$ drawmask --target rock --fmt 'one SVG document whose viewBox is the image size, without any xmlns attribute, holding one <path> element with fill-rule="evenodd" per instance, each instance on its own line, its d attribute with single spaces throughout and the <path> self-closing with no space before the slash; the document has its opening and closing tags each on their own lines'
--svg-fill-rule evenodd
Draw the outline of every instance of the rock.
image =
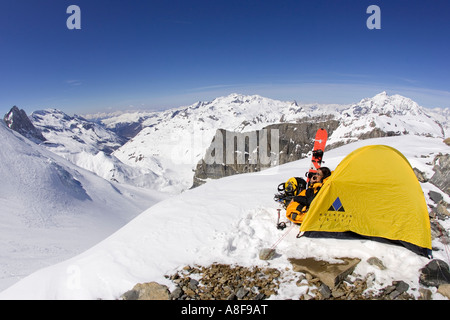
<svg viewBox="0 0 450 320">
<path fill-rule="evenodd" d="M 197 290 L 197 287 L 199 283 L 200 282 L 194 279 L 190 279 L 188 287 L 193 291 Z"/>
<path fill-rule="evenodd" d="M 382 270 L 386 270 L 386 268 L 383 263 L 379 258 L 375 257 L 372 257 L 367 260 L 367 261 L 370 265 L 374 265 L 375 266 L 379 269 Z"/>
<path fill-rule="evenodd" d="M 442 194 L 439 193 L 434 191 L 430 190 L 428 194 L 431 200 L 437 204 L 442 200 L 443 200 L 443 198 Z"/>
<path fill-rule="evenodd" d="M 450 195 L 450 155 L 446 154 L 444 155 L 440 154 L 434 158 L 433 163 L 434 165 L 433 170 L 435 171 L 434 175 L 430 178 L 430 182 L 446 193 L 448 195 Z"/>
<path fill-rule="evenodd" d="M 322 283 L 319 288 L 319 292 L 325 300 L 330 298 L 332 293 L 330 289 L 326 284 Z"/>
<path fill-rule="evenodd" d="M 360 262 L 360 259 L 350 258 L 338 258 L 344 261 L 343 263 L 331 263 L 324 261 L 316 260 L 313 258 L 300 259 L 290 258 L 289 261 L 291 262 L 294 271 L 312 274 L 315 277 L 319 278 L 321 282 L 325 284 L 332 289 L 345 279 L 346 276 L 352 273 L 357 264 Z"/>
<path fill-rule="evenodd" d="M 431 235 L 433 240 L 434 239 L 439 238 L 442 243 L 445 244 L 450 244 L 449 235 L 446 229 L 435 219 L 431 220 L 430 220 Z"/>
<path fill-rule="evenodd" d="M 225 299 L 228 300 L 236 300 L 237 298 L 235 294 L 233 293 L 232 293 Z"/>
<path fill-rule="evenodd" d="M 260 250 L 259 255 L 260 260 L 268 260 L 272 259 L 275 254 L 275 249 L 268 248 L 264 248 Z"/>
<path fill-rule="evenodd" d="M 432 300 L 432 294 L 431 290 L 423 288 L 419 288 L 420 297 L 419 300 Z"/>
<path fill-rule="evenodd" d="M 394 281 L 393 283 L 395 286 L 397 291 L 401 293 L 406 292 L 409 288 L 409 286 L 406 282 L 402 281 Z"/>
<path fill-rule="evenodd" d="M 448 206 L 448 204 L 442 200 L 438 203 L 438 204 L 436 208 L 433 210 L 438 217 L 440 219 L 444 220 L 450 216 L 450 213 L 447 208 Z"/>
<path fill-rule="evenodd" d="M 389 295 L 393 292 L 394 292 L 396 288 L 395 285 L 391 285 L 384 288 L 384 294 Z"/>
<path fill-rule="evenodd" d="M 334 298 L 339 298 L 345 295 L 345 291 L 341 289 L 334 289 L 331 293 L 331 294 L 333 297 Z"/>
<path fill-rule="evenodd" d="M 15 106 L 13 106 L 9 112 L 4 116 L 4 121 L 7 126 L 11 129 L 19 133 L 25 137 L 38 144 L 47 140 L 43 136 L 40 130 L 35 127 L 27 115 L 25 111 Z"/>
<path fill-rule="evenodd" d="M 444 260 L 435 259 L 430 262 L 423 268 L 421 269 L 421 273 L 419 277 L 419 282 L 423 285 L 429 287 L 434 286 L 436 287 L 442 284 L 450 284 L 450 272 L 448 264 Z"/>
<path fill-rule="evenodd" d="M 121 296 L 125 300 L 170 300 L 170 293 L 166 285 L 161 285 L 155 282 L 150 282 L 148 283 L 140 283 L 135 285 L 132 290 L 128 291 Z"/>
<path fill-rule="evenodd" d="M 240 287 L 236 293 L 236 297 L 239 299 L 242 299 L 247 295 L 248 291 L 243 287 L 241 287 L 241 289 Z"/>
<path fill-rule="evenodd" d="M 256 295 L 253 299 L 254 300 L 263 300 L 265 296 L 263 293 L 260 293 Z"/>
<path fill-rule="evenodd" d="M 388 294 L 390 299 L 395 299 L 403 293 L 407 291 L 409 289 L 409 285 L 403 281 L 394 281 L 393 284 L 394 290 Z"/>
<path fill-rule="evenodd" d="M 449 299 L 450 299 L 450 284 L 443 284 L 439 285 L 437 292 Z"/>
<path fill-rule="evenodd" d="M 443 141 L 445 144 L 450 146 L 450 138 L 445 138 L 447 139 L 443 139 L 445 140 Z"/>
<path fill-rule="evenodd" d="M 183 292 L 181 288 L 177 286 L 176 289 L 171 292 L 169 297 L 171 301 L 172 300 L 175 300 L 180 299 L 183 294 Z"/>
<path fill-rule="evenodd" d="M 416 168 L 413 168 L 413 170 L 419 182 L 424 183 L 428 181 L 428 179 L 426 177 L 425 173 Z"/>
</svg>

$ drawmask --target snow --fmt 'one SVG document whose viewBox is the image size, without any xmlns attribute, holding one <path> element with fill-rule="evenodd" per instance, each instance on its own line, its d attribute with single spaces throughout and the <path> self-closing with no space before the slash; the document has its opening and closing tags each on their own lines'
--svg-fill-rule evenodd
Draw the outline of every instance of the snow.
<svg viewBox="0 0 450 320">
<path fill-rule="evenodd" d="M 403 280 L 410 285 L 412 294 L 418 295 L 419 270 L 430 261 L 404 248 L 366 240 L 347 240 L 296 238 L 298 227 L 280 231 L 275 227 L 278 205 L 272 200 L 278 184 L 293 176 L 303 175 L 309 169 L 309 159 L 304 159 L 256 173 L 238 175 L 211 181 L 199 187 L 161 201 L 153 205 L 102 241 L 83 252 L 66 260 L 34 272 L 0 293 L 0 299 L 116 299 L 139 282 L 155 281 L 174 289 L 174 284 L 164 277 L 175 272 L 186 265 L 208 265 L 215 262 L 252 266 L 257 265 L 274 267 L 284 270 L 290 266 L 289 257 L 303 258 L 314 257 L 333 262 L 342 257 L 356 257 L 362 259 L 354 271 L 362 276 L 373 273 L 374 288 L 389 285 L 394 280 Z M 325 165 L 334 169 L 347 154 L 362 146 L 372 144 L 385 144 L 396 148 L 408 158 L 412 165 L 430 176 L 432 172 L 430 162 L 439 152 L 450 153 L 450 147 L 444 144 L 441 138 L 407 135 L 358 141 L 327 152 L 324 157 Z M 285 299 L 298 298 L 300 289 L 294 283 L 285 282 L 274 299 Z M 276 248 L 277 253 L 273 260 L 263 261 L 258 259 L 259 249 L 272 246 L 285 235 Z M 441 243 L 434 240 L 433 246 L 442 249 L 434 252 L 434 257 L 450 262 Z M 387 269 L 382 271 L 366 262 L 373 255 L 382 260 Z M 11 232 L 7 235 L 11 242 L 23 243 L 22 235 Z M 425 182 L 422 186 L 428 202 L 428 191 L 438 189 Z M 9 203 L 10 211 L 17 210 L 21 203 Z M 88 180 L 80 179 L 83 188 L 88 191 Z M 109 202 L 111 194 L 104 192 L 104 201 Z M 40 234 L 40 241 L 47 242 L 46 235 Z M 83 236 L 88 237 L 91 230 L 83 230 Z M 435 299 L 445 299 L 438 294 L 434 293 Z M 94 193 L 89 189 L 88 195 L 93 199 Z M 449 220 L 443 225 L 450 230 Z M 450 202 L 449 197 L 444 194 L 444 200 Z M 0 202 L 5 202 L 6 198 L 0 198 Z"/>
<path fill-rule="evenodd" d="M 0 150 L 0 175 L 1 179 L 0 190 L 0 240 L 2 244 L 0 248 L 0 290 L 5 289 L 25 276 L 39 269 L 67 259 L 86 250 L 116 231 L 144 210 L 167 196 L 158 192 L 109 182 L 77 166 L 32 142 L 6 127 L 4 123 L 0 121 L 0 139 L 2 143 Z"/>
<path fill-rule="evenodd" d="M 138 167 L 123 163 L 110 153 L 123 144 L 124 140 L 103 126 L 86 120 L 82 117 L 76 116 L 72 117 L 57 109 L 48 109 L 33 112 L 30 118 L 35 126 L 40 129 L 47 140 L 42 146 L 78 166 L 90 171 L 107 180 L 144 188 L 165 192 L 179 193 L 181 190 L 173 184 L 171 180 L 166 178 L 168 170 L 161 171 L 161 165 L 155 160 L 145 167 Z M 128 121 L 137 120 L 133 113 L 133 117 L 127 116 Z"/>
</svg>

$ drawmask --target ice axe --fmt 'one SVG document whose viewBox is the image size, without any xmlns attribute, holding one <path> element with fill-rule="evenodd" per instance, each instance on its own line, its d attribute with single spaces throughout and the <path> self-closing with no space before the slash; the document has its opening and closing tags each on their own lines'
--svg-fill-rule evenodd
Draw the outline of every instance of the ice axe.
<svg viewBox="0 0 450 320">
<path fill-rule="evenodd" d="M 277 224 L 276 223 L 277 229 L 282 230 L 286 228 L 286 224 L 285 222 L 281 222 L 280 224 L 280 213 L 281 209 L 277 209 L 278 213 Z"/>
</svg>

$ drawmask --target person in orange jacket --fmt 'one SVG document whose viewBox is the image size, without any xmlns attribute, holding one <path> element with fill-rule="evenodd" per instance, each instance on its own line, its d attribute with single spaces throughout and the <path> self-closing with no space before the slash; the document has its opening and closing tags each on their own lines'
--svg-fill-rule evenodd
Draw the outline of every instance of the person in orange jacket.
<svg viewBox="0 0 450 320">
<path fill-rule="evenodd" d="M 300 224 L 303 222 L 305 215 L 309 208 L 313 200 L 321 188 L 326 179 L 331 175 L 330 169 L 326 167 L 322 167 L 317 170 L 316 174 L 312 177 L 308 188 L 304 190 L 298 195 L 294 197 L 288 205 L 286 209 L 286 217 L 291 221 L 296 224 Z"/>
</svg>

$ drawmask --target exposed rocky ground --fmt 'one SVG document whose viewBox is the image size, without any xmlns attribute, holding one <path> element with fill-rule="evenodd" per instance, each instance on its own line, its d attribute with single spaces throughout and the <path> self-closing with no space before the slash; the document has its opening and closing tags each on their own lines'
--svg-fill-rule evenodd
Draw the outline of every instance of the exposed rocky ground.
<svg viewBox="0 0 450 320">
<path fill-rule="evenodd" d="M 209 266 L 186 266 L 175 274 L 166 276 L 176 285 L 172 292 L 165 286 L 153 282 L 144 284 L 139 284 L 122 296 L 124 300 L 148 299 L 153 300 L 260 300 L 272 298 L 276 299 L 280 287 L 295 283 L 298 289 L 298 294 L 291 299 L 308 300 L 429 300 L 433 298 L 432 287 L 438 287 L 437 292 L 445 297 L 450 298 L 450 274 L 448 265 L 443 260 L 433 260 L 421 270 L 420 283 L 424 286 L 419 289 L 418 295 L 412 293 L 408 284 L 401 280 L 395 281 L 378 290 L 373 289 L 374 274 L 369 274 L 364 277 L 353 273 L 340 280 L 335 286 L 330 287 L 321 280 L 321 276 L 317 277 L 307 272 L 294 272 L 289 268 L 282 270 L 266 267 L 248 267 L 215 263 Z M 375 258 L 370 262 L 381 268 L 385 267 Z"/>
</svg>

